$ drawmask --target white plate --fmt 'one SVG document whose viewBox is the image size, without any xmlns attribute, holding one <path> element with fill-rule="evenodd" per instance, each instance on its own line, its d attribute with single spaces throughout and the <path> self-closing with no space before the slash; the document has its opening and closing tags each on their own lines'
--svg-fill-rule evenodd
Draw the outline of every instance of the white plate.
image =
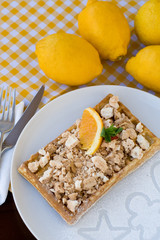
<svg viewBox="0 0 160 240">
<path fill-rule="evenodd" d="M 87 239 L 125 239 L 160 239 L 158 228 L 160 224 L 159 214 L 155 210 L 160 201 L 160 191 L 159 187 L 160 179 L 158 172 L 159 162 L 156 158 L 153 163 L 153 158 L 134 173 L 123 180 L 114 187 L 86 214 L 81 219 L 75 226 L 68 226 L 55 210 L 51 208 L 47 202 L 41 196 L 34 187 L 31 186 L 23 177 L 18 174 L 17 169 L 23 161 L 29 159 L 30 155 L 34 153 L 39 149 L 58 136 L 62 132 L 74 123 L 76 119 L 81 117 L 83 110 L 87 107 L 95 105 L 109 93 L 112 93 L 119 96 L 120 100 L 148 127 L 160 138 L 160 99 L 152 95 L 142 91 L 126 87 L 112 86 L 103 86 L 88 87 L 73 91 L 59 97 L 48 104 L 37 113 L 27 125 L 23 131 L 16 145 L 13 158 L 11 176 L 11 180 L 14 199 L 18 210 L 24 222 L 37 239 L 72 240 Z M 154 209 L 148 208 L 152 205 Z M 154 204 L 155 199 L 158 203 Z M 139 222 L 141 218 L 141 225 Z"/>
</svg>

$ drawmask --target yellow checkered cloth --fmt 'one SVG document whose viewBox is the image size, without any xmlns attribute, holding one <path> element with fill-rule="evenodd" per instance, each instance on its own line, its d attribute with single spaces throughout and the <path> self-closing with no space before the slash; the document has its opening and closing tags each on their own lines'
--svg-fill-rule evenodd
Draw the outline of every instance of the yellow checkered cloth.
<svg viewBox="0 0 160 240">
<path fill-rule="evenodd" d="M 42 84 L 46 86 L 43 102 L 44 103 L 48 102 L 48 100 L 68 91 L 78 88 L 78 87 L 71 87 L 57 83 L 45 76 L 43 72 L 40 69 L 35 53 L 35 43 L 42 38 L 49 34 L 53 34 L 61 29 L 68 33 L 74 33 L 79 34 L 78 30 L 77 17 L 80 11 L 85 7 L 87 0 L 79 1 L 81 0 L 63 0 L 65 1 L 57 0 L 9 0 L 0 2 L 0 9 L 1 12 L 0 17 L 0 86 L 10 86 L 17 89 L 18 94 L 17 99 L 18 102 L 25 99 L 26 104 L 30 101 Z M 103 61 L 104 68 L 103 73 L 97 78 L 88 84 L 80 87 L 95 85 L 107 84 L 127 86 L 145 90 L 153 94 L 158 95 L 154 92 L 144 87 L 138 83 L 125 71 L 124 67 L 128 58 L 137 53 L 137 51 L 144 46 L 137 40 L 136 36 L 132 30 L 132 37 L 127 56 L 122 60 L 118 62 Z M 114 2 L 120 7 L 127 18 L 131 28 L 132 29 L 134 25 L 134 18 L 137 11 L 145 2 L 141 0 L 118 0 Z"/>
</svg>

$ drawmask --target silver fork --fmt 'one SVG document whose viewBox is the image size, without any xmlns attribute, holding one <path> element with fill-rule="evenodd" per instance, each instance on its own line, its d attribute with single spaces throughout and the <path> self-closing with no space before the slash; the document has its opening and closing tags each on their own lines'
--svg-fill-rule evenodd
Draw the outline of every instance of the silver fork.
<svg viewBox="0 0 160 240">
<path fill-rule="evenodd" d="M 0 94 L 0 111 L 2 108 L 2 113 L 0 119 L 0 131 L 1 135 L 0 144 L 0 158 L 1 156 L 2 144 L 3 142 L 4 134 L 12 130 L 12 129 L 14 125 L 15 117 L 15 113 L 16 95 L 16 90 L 11 88 L 10 87 L 10 91 L 8 87 L 6 90 L 4 100 L 3 98 L 4 90 L 2 87 Z M 9 96 L 8 94 L 9 91 Z M 13 102 L 12 100 L 13 97 Z"/>
</svg>

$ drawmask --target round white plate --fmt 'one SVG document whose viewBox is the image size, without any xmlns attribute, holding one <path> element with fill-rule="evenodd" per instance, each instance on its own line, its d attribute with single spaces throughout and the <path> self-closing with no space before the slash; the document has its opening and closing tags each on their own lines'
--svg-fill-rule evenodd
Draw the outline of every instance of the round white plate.
<svg viewBox="0 0 160 240">
<path fill-rule="evenodd" d="M 46 240 L 51 239 L 58 240 L 85 239 L 89 240 L 98 239 L 125 239 L 144 239 L 150 237 L 150 239 L 159 239 L 157 234 L 159 227 L 155 221 L 160 222 L 155 210 L 156 206 L 153 211 L 148 210 L 148 206 L 154 205 L 154 201 L 160 201 L 160 194 L 159 187 L 160 179 L 154 175 L 160 171 L 156 170 L 160 163 L 155 159 L 153 163 L 153 158 L 136 171 L 115 186 L 91 209 L 84 215 L 76 225 L 72 226 L 67 225 L 63 219 L 59 215 L 43 198 L 33 186 L 29 183 L 18 173 L 17 169 L 23 161 L 28 160 L 31 154 L 35 153 L 42 147 L 52 140 L 74 123 L 76 119 L 80 118 L 84 109 L 89 106 L 93 107 L 109 93 L 119 96 L 120 100 L 155 134 L 160 138 L 160 99 L 148 93 L 138 90 L 126 87 L 114 86 L 104 86 L 97 86 L 84 88 L 70 92 L 57 98 L 49 103 L 38 112 L 31 120 L 24 129 L 20 136 L 15 148 L 12 164 L 11 179 L 13 194 L 17 208 L 23 220 L 29 229 L 37 239 L 42 239 Z M 150 222 L 154 219 L 154 225 Z"/>
</svg>

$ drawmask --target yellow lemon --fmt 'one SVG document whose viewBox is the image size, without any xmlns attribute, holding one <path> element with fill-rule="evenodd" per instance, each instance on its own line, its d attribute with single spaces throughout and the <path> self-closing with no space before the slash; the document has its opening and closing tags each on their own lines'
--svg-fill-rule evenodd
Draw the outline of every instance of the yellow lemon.
<svg viewBox="0 0 160 240">
<path fill-rule="evenodd" d="M 151 0 L 147 2 L 139 9 L 139 10 L 135 18 L 135 30 L 138 37 L 143 44 L 147 45 L 151 45 L 155 44 L 156 45 L 160 44 L 160 0 Z"/>
<path fill-rule="evenodd" d="M 98 51 L 100 55 L 103 59 L 115 60 L 119 60 L 127 53 L 127 49 L 130 39 L 130 31 L 128 23 L 126 19 L 122 13 L 119 7 L 114 4 L 110 2 L 98 1 L 93 0 L 89 0 L 87 6 L 81 12 L 78 17 L 78 24 L 80 33 L 82 37 L 89 41 Z"/>
<path fill-rule="evenodd" d="M 88 107 L 90 108 L 85 109 L 83 113 L 81 122 L 80 126 L 79 135 L 80 140 L 83 149 L 87 149 L 89 151 L 85 152 L 90 155 L 95 153 L 100 146 L 102 141 L 101 132 L 102 132 L 103 124 L 102 120 L 98 113 L 92 108 Z"/>
<path fill-rule="evenodd" d="M 102 71 L 102 66 L 100 60 L 99 55 L 96 49 L 89 43 L 85 40 L 75 35 L 69 34 L 63 32 L 59 32 L 48 36 L 39 41 L 36 45 L 36 53 L 40 67 L 47 76 L 52 79 L 60 83 L 70 85 L 79 85 L 87 83 L 99 75 Z"/>
<path fill-rule="evenodd" d="M 160 92 L 160 45 L 151 45 L 153 46 L 148 46 L 140 50 L 135 57 L 130 58 L 126 65 L 126 71 L 134 77 L 138 82 L 147 87 L 155 91 L 156 91 Z"/>
</svg>

